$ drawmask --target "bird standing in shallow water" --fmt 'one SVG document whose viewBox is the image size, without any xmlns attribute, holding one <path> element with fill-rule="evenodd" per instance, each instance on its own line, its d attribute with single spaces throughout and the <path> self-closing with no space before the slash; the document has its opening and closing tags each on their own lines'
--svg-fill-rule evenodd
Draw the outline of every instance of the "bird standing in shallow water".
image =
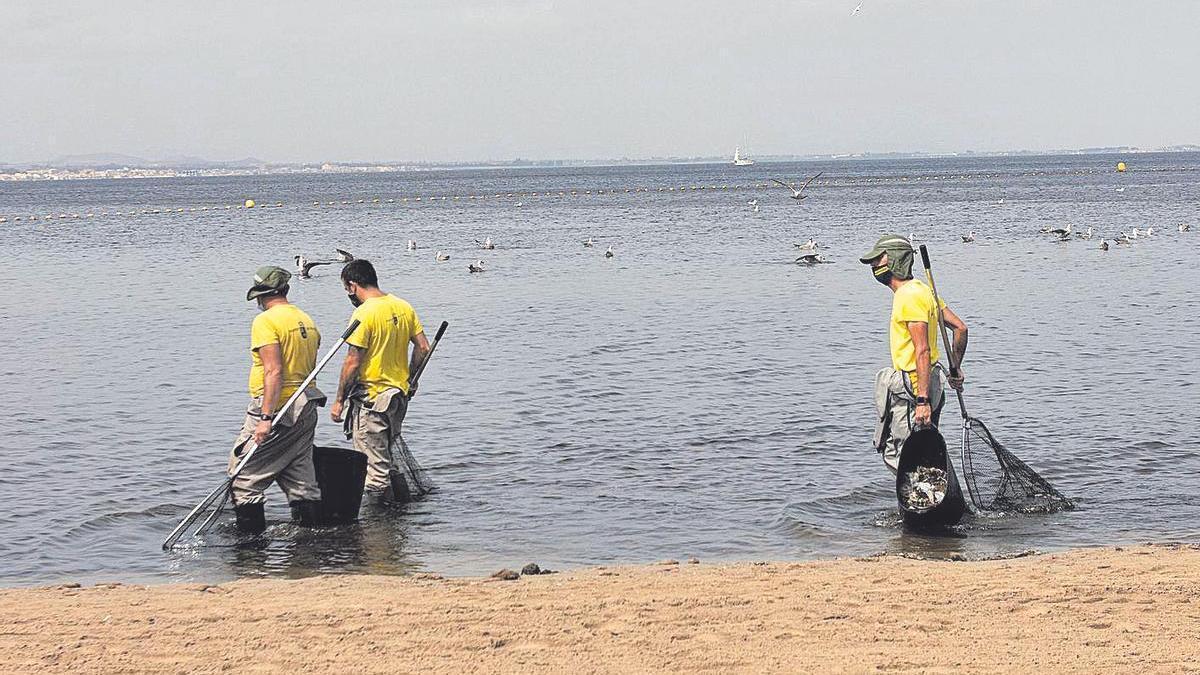
<svg viewBox="0 0 1200 675">
<path fill-rule="evenodd" d="M 407 250 L 412 251 L 417 250 L 418 247 L 416 241 L 409 239 L 407 245 Z"/>
<path fill-rule="evenodd" d="M 604 254 L 606 259 L 613 258 L 615 254 L 613 249 L 610 245 Z"/>
<path fill-rule="evenodd" d="M 1103 251 L 1108 251 L 1109 249 L 1109 245 L 1107 241 L 1102 240 L 1100 244 L 1100 249 Z"/>
</svg>

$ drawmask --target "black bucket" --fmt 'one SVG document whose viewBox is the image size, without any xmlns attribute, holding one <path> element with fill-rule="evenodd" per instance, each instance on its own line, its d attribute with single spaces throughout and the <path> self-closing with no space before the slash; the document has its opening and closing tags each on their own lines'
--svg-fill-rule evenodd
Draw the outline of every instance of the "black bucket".
<svg viewBox="0 0 1200 675">
<path fill-rule="evenodd" d="M 967 506 L 943 437 L 935 428 L 926 428 L 912 432 L 902 447 L 895 486 L 895 493 L 905 527 L 916 530 L 936 530 L 952 526 L 958 523 L 966 512 Z M 907 507 L 900 492 L 903 476 L 920 466 L 932 467 L 944 470 L 949 480 L 944 498 L 937 504 L 923 509 Z"/>
<path fill-rule="evenodd" d="M 329 525 L 339 525 L 353 522 L 358 519 L 367 470 L 367 459 L 364 454 L 349 449 L 326 447 L 314 447 L 313 457 L 316 475 L 322 495 L 322 507 L 323 523 Z"/>
</svg>

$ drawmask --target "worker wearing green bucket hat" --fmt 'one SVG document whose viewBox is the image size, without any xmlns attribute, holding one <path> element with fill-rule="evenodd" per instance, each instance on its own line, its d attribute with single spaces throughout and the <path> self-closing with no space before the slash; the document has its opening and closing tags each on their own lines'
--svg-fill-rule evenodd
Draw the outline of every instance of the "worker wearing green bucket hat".
<svg viewBox="0 0 1200 675">
<path fill-rule="evenodd" d="M 325 404 L 325 396 L 311 384 L 271 428 L 277 408 L 293 394 L 315 367 L 321 337 L 313 320 L 299 308 L 287 301 L 291 274 L 280 267 L 266 266 L 256 270 L 253 286 L 247 291 L 246 300 L 257 302 L 260 311 L 251 324 L 249 392 L 251 399 L 242 428 L 230 457 L 230 473 L 241 460 L 241 451 L 250 439 L 260 448 L 234 478 L 231 489 L 238 528 L 245 532 L 256 534 L 265 529 L 264 492 L 273 483 L 277 483 L 285 494 L 292 509 L 293 518 L 303 525 L 317 525 L 321 495 L 313 464 L 313 441 L 318 415 L 315 407 Z"/>
<path fill-rule="evenodd" d="M 937 342 L 939 304 L 928 285 L 913 277 L 914 251 L 910 241 L 902 236 L 889 234 L 880 238 L 859 260 L 869 266 L 875 279 L 894 293 L 889 324 L 889 344 L 893 365 L 878 371 L 875 380 L 875 402 L 879 415 L 873 441 L 888 467 L 895 473 L 899 464 L 900 450 L 914 429 L 937 425 L 944 400 L 943 369 L 938 362 L 940 355 Z M 942 302 L 940 306 L 944 322 L 954 331 L 954 349 L 960 363 L 967 344 L 967 325 Z M 962 369 L 957 378 L 949 378 L 949 384 L 956 389 L 962 387 Z"/>
</svg>

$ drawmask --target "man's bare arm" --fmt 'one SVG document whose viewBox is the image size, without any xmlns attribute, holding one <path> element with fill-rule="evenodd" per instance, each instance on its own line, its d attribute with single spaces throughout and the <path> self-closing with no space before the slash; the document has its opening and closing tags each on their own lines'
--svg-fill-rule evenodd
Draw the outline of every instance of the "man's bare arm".
<svg viewBox="0 0 1200 675">
<path fill-rule="evenodd" d="M 353 384 L 362 361 L 365 350 L 350 344 L 340 373 L 338 386 L 334 400 L 330 407 L 330 414 L 334 422 L 342 422 L 343 402 L 347 392 Z"/>
<path fill-rule="evenodd" d="M 944 323 L 953 331 L 953 350 L 952 363 L 957 366 L 962 363 L 968 343 L 968 329 L 964 321 L 948 308 L 944 308 L 942 313 Z"/>
<path fill-rule="evenodd" d="M 409 370 L 410 374 L 416 372 L 416 368 L 424 361 L 429 352 L 429 342 L 423 331 L 411 337 L 411 341 L 413 347 L 410 359 Z"/>
<path fill-rule="evenodd" d="M 276 408 L 278 404 L 283 385 L 283 372 L 281 347 L 277 342 L 259 347 L 258 353 L 263 365 L 264 375 L 264 385 L 261 410 L 263 414 L 273 414 L 277 412 Z M 255 429 L 253 437 L 256 444 L 262 444 L 266 439 L 271 427 L 271 422 L 267 420 L 260 420 Z"/>
<path fill-rule="evenodd" d="M 929 344 L 929 324 L 922 322 L 909 322 L 907 325 L 911 335 L 916 354 L 917 387 L 915 392 L 916 396 L 928 398 L 931 369 L 931 364 Z"/>
</svg>

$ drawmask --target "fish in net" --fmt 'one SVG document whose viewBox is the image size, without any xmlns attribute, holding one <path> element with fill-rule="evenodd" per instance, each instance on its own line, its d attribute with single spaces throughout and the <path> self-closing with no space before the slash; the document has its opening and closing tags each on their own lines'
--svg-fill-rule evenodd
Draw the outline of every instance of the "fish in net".
<svg viewBox="0 0 1200 675">
<path fill-rule="evenodd" d="M 962 460 L 964 477 L 972 503 L 978 510 L 1026 513 L 1045 513 L 1074 509 L 1074 504 L 1040 475 L 1012 453 L 993 436 L 982 421 L 969 416 L 964 418 L 962 444 Z"/>
</svg>

